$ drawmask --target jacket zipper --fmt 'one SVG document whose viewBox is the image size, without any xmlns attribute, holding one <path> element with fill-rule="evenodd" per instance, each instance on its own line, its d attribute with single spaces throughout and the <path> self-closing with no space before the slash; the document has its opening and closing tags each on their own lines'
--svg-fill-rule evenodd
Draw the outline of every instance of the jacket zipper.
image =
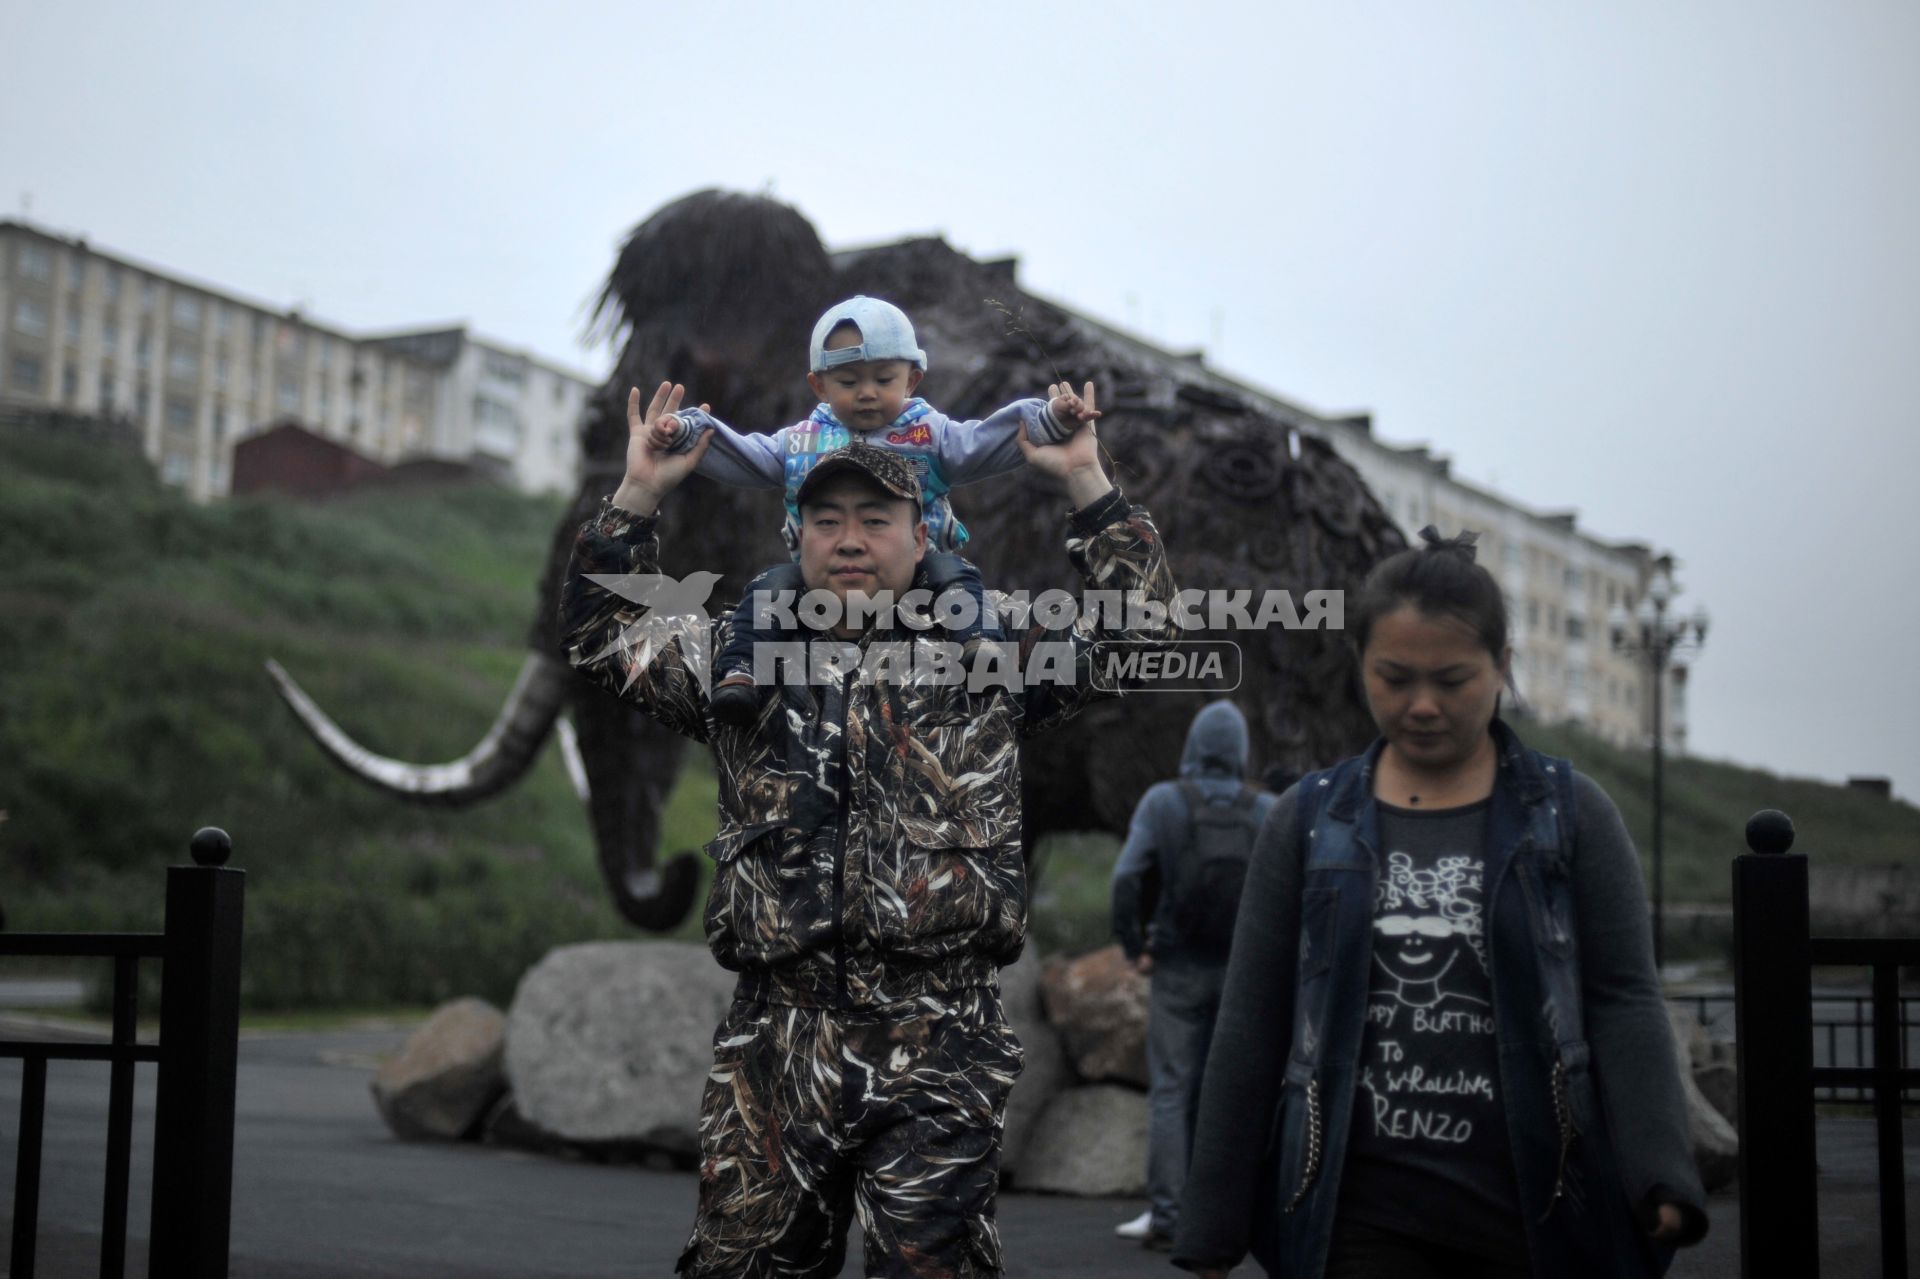
<svg viewBox="0 0 1920 1279">
<path fill-rule="evenodd" d="M 1295 1210 L 1310 1190 L 1318 1173 L 1322 1152 L 1321 1116 L 1318 1099 L 1318 1076 L 1309 1078 L 1305 1089 L 1307 1110 L 1307 1153 L 1301 1181 L 1285 1208 L 1290 1213 Z"/>
<path fill-rule="evenodd" d="M 1571 1107 L 1567 1092 L 1565 1062 L 1556 1054 L 1551 1079 L 1551 1089 L 1556 1128 L 1559 1142 L 1559 1151 L 1554 1186 L 1540 1221 L 1544 1222 L 1564 1195 L 1566 1171 L 1571 1150 L 1577 1131 L 1573 1124 Z"/>
<path fill-rule="evenodd" d="M 1565 1062 L 1556 1045 L 1550 1081 L 1551 1100 L 1558 1150 L 1554 1183 L 1548 1200 L 1539 1220 L 1544 1222 L 1565 1194 L 1567 1168 L 1573 1143 L 1577 1135 L 1568 1094 Z M 1568 938 L 1549 908 L 1544 886 L 1536 886 L 1530 867 L 1521 863 L 1516 856 L 1512 864 L 1514 876 L 1518 879 L 1530 915 L 1541 921 L 1543 930 L 1556 944 L 1565 944 Z"/>
<path fill-rule="evenodd" d="M 833 897 L 834 923 L 834 959 L 837 1006 L 843 1010 L 850 1006 L 848 983 L 844 913 L 845 901 L 846 849 L 851 804 L 850 799 L 852 782 L 850 764 L 847 754 L 847 725 L 849 718 L 849 691 L 853 676 L 849 674 L 840 691 L 840 779 L 835 840 Z"/>
</svg>

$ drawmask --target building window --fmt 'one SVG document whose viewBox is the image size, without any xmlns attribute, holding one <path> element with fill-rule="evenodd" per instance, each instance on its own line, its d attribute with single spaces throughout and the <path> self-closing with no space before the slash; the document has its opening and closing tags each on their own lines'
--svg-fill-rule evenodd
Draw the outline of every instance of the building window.
<svg viewBox="0 0 1920 1279">
<path fill-rule="evenodd" d="M 179 452 L 168 452 L 163 459 L 162 476 L 164 482 L 176 486 L 186 485 L 190 480 L 192 475 L 192 459 L 190 455 Z"/>
<path fill-rule="evenodd" d="M 487 376 L 502 383 L 518 385 L 524 381 L 524 370 L 519 362 L 508 357 L 489 352 L 485 355 L 484 368 Z"/>
<path fill-rule="evenodd" d="M 142 280 L 141 303 L 143 310 L 151 311 L 154 307 L 158 297 L 159 288 L 156 280 L 150 277 Z"/>
<path fill-rule="evenodd" d="M 1569 593 L 1577 593 L 1584 590 L 1584 575 L 1581 569 L 1569 566 L 1564 573 L 1564 589 Z"/>
<path fill-rule="evenodd" d="M 79 390 L 79 369 L 70 361 L 65 364 L 62 373 L 62 399 L 70 408 L 77 402 Z"/>
<path fill-rule="evenodd" d="M 77 252 L 69 255 L 67 262 L 67 271 L 68 287 L 76 293 L 80 292 L 84 287 L 86 275 L 86 259 Z"/>
<path fill-rule="evenodd" d="M 198 377 L 199 369 L 198 352 L 191 348 L 176 348 L 170 351 L 168 366 L 169 376 L 179 381 L 192 381 Z"/>
<path fill-rule="evenodd" d="M 103 370 L 99 377 L 99 408 L 101 413 L 110 414 L 114 411 L 115 403 L 115 381 L 111 370 Z"/>
<path fill-rule="evenodd" d="M 32 297 L 22 297 L 16 303 L 14 313 L 14 327 L 22 333 L 34 336 L 45 336 L 48 331 L 48 313 L 44 304 Z"/>
<path fill-rule="evenodd" d="M 179 327 L 197 331 L 201 325 L 202 311 L 200 300 L 191 294 L 181 293 L 174 295 L 171 306 L 171 315 L 173 323 Z"/>
<path fill-rule="evenodd" d="M 1585 636 L 1584 618 L 1570 614 L 1566 618 L 1566 631 L 1568 640 L 1583 640 Z"/>
<path fill-rule="evenodd" d="M 284 412 L 294 412 L 299 409 L 301 398 L 299 385 L 293 378 L 284 376 L 279 379 L 277 401 L 279 409 Z"/>
<path fill-rule="evenodd" d="M 103 348 L 108 354 L 116 351 L 118 343 L 118 332 L 117 323 L 109 317 L 103 320 L 101 328 L 101 340 Z"/>
<path fill-rule="evenodd" d="M 39 393 L 44 372 L 43 361 L 37 356 L 18 352 L 11 359 L 9 371 L 9 385 L 11 389 Z"/>
<path fill-rule="evenodd" d="M 143 422 L 151 416 L 152 398 L 151 386 L 142 380 L 137 386 L 136 395 L 136 406 L 138 416 Z"/>
<path fill-rule="evenodd" d="M 217 447 L 224 440 L 226 431 L 226 407 L 222 404 L 217 404 L 213 410 L 211 424 L 213 441 Z"/>
<path fill-rule="evenodd" d="M 217 334 L 223 337 L 229 336 L 234 326 L 234 309 L 229 306 L 216 302 L 212 306 L 215 329 Z"/>
<path fill-rule="evenodd" d="M 194 425 L 194 406 L 192 401 L 181 397 L 167 397 L 165 408 L 165 425 L 169 430 L 191 432 Z"/>
<path fill-rule="evenodd" d="M 229 358 L 224 350 L 217 353 L 215 364 L 215 377 L 216 385 L 223 388 L 228 385 L 229 375 Z"/>
<path fill-rule="evenodd" d="M 1547 611 L 1549 632 L 1558 631 L 1560 627 L 1560 614 L 1557 606 L 1550 605 Z"/>
<path fill-rule="evenodd" d="M 105 266 L 104 271 L 104 286 L 106 299 L 111 302 L 117 302 L 121 295 L 121 277 L 119 271 L 111 266 Z"/>
<path fill-rule="evenodd" d="M 555 377 L 552 382 L 553 396 L 553 402 L 557 405 L 564 405 L 566 398 L 566 384 L 562 379 Z"/>
<path fill-rule="evenodd" d="M 76 307 L 69 307 L 65 317 L 65 331 L 68 342 L 76 344 L 81 340 L 81 315 Z"/>
<path fill-rule="evenodd" d="M 16 257 L 18 274 L 24 279 L 44 281 L 51 281 L 53 262 L 51 254 L 43 244 L 20 244 Z"/>
<path fill-rule="evenodd" d="M 151 335 L 149 331 L 143 329 L 139 334 L 136 346 L 136 364 L 139 369 L 144 370 L 150 368 L 152 358 L 151 345 Z"/>
</svg>

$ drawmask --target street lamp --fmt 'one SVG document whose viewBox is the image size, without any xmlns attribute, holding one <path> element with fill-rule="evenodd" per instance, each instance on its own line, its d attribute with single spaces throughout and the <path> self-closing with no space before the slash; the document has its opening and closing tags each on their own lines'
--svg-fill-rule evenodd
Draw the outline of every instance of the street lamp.
<svg viewBox="0 0 1920 1279">
<path fill-rule="evenodd" d="M 1684 658 L 1698 653 L 1704 645 L 1709 619 L 1704 607 L 1696 608 L 1691 617 L 1668 616 L 1668 610 L 1679 591 L 1672 577 L 1671 559 L 1662 556 L 1633 615 L 1617 604 L 1608 617 L 1613 652 L 1642 660 L 1651 673 L 1653 705 L 1652 836 L 1653 904 L 1652 934 L 1656 969 L 1662 967 L 1664 955 L 1663 781 L 1665 717 L 1664 694 L 1668 668 L 1684 669 Z"/>
</svg>

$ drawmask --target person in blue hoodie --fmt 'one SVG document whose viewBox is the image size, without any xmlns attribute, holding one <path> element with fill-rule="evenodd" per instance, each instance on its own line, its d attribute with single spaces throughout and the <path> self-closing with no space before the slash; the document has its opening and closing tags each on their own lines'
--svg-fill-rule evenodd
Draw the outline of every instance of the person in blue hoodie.
<svg viewBox="0 0 1920 1279">
<path fill-rule="evenodd" d="M 1176 1227 L 1200 1085 L 1219 1004 L 1241 888 L 1256 834 L 1277 797 L 1246 785 L 1249 739 L 1245 717 L 1231 701 L 1222 699 L 1203 706 L 1190 725 L 1178 778 L 1151 786 L 1137 806 L 1112 881 L 1113 932 L 1131 962 L 1151 976 L 1148 1039 L 1150 1110 L 1148 1177 L 1150 1206 L 1145 1218 L 1122 1225 L 1116 1232 L 1154 1249 L 1169 1247 Z"/>
</svg>

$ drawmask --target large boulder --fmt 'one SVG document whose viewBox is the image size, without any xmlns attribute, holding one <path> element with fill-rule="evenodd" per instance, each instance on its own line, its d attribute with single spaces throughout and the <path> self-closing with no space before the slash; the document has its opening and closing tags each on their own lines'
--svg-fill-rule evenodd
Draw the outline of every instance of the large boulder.
<svg viewBox="0 0 1920 1279">
<path fill-rule="evenodd" d="M 1696 1069 L 1692 1075 L 1693 1082 L 1704 1098 L 1722 1118 L 1737 1127 L 1738 1118 L 1737 1069 L 1731 1062 L 1723 1062 Z"/>
<path fill-rule="evenodd" d="M 1116 1085 L 1088 1085 L 1062 1090 L 1045 1106 L 1029 1142 L 1019 1171 L 1019 1185 L 1023 1189 L 1087 1196 L 1138 1196 L 1145 1193 L 1148 1134 L 1148 1102 L 1144 1092 Z"/>
<path fill-rule="evenodd" d="M 396 1136 L 405 1139 L 457 1139 L 474 1132 L 506 1087 L 503 1062 L 505 1020 L 500 1011 L 478 998 L 465 998 L 442 1005 L 373 1076 L 370 1086 L 378 1111 Z"/>
<path fill-rule="evenodd" d="M 1117 1081 L 1147 1087 L 1146 1044 L 1149 984 L 1131 965 L 1117 944 L 1071 960 L 1057 957 L 1046 962 L 1041 983 L 1048 1018 L 1064 1039 L 1068 1055 L 1079 1076 L 1089 1081 Z"/>
<path fill-rule="evenodd" d="M 1738 1175 L 1739 1138 L 1735 1127 L 1710 1104 L 1690 1075 L 1683 1074 L 1682 1078 L 1686 1099 L 1690 1136 L 1694 1157 L 1704 1189 L 1711 1192 L 1731 1184 Z"/>
<path fill-rule="evenodd" d="M 698 1107 L 712 1061 L 712 1035 L 733 997 L 735 977 L 718 966 L 703 945 L 662 941 L 589 943 L 551 950 L 521 981 L 506 1022 L 506 1068 L 519 1118 L 536 1130 L 567 1142 L 598 1146 L 641 1146 L 688 1156 L 697 1152 Z"/>
<path fill-rule="evenodd" d="M 1732 1066 L 1692 1010 L 1671 1004 L 1667 1005 L 1673 1033 L 1676 1067 L 1682 1081 L 1688 1115 L 1689 1134 L 1694 1156 L 1704 1188 L 1710 1192 L 1730 1184 L 1737 1177 L 1739 1140 L 1733 1117 L 1718 1107 L 1737 1104 Z M 1702 1084 L 1718 1093 L 1718 1101 L 1710 1100 Z"/>
<path fill-rule="evenodd" d="M 1071 1072 L 1060 1037 L 1046 1019 L 1041 992 L 1041 961 L 1030 945 L 1018 962 L 1001 972 L 1002 1000 L 1009 1020 L 1024 1049 L 1024 1066 L 1008 1100 L 1002 1143 L 1001 1170 L 1003 1178 L 1012 1181 L 1018 1174 L 1035 1124 L 1048 1102 L 1070 1082 Z"/>
</svg>

